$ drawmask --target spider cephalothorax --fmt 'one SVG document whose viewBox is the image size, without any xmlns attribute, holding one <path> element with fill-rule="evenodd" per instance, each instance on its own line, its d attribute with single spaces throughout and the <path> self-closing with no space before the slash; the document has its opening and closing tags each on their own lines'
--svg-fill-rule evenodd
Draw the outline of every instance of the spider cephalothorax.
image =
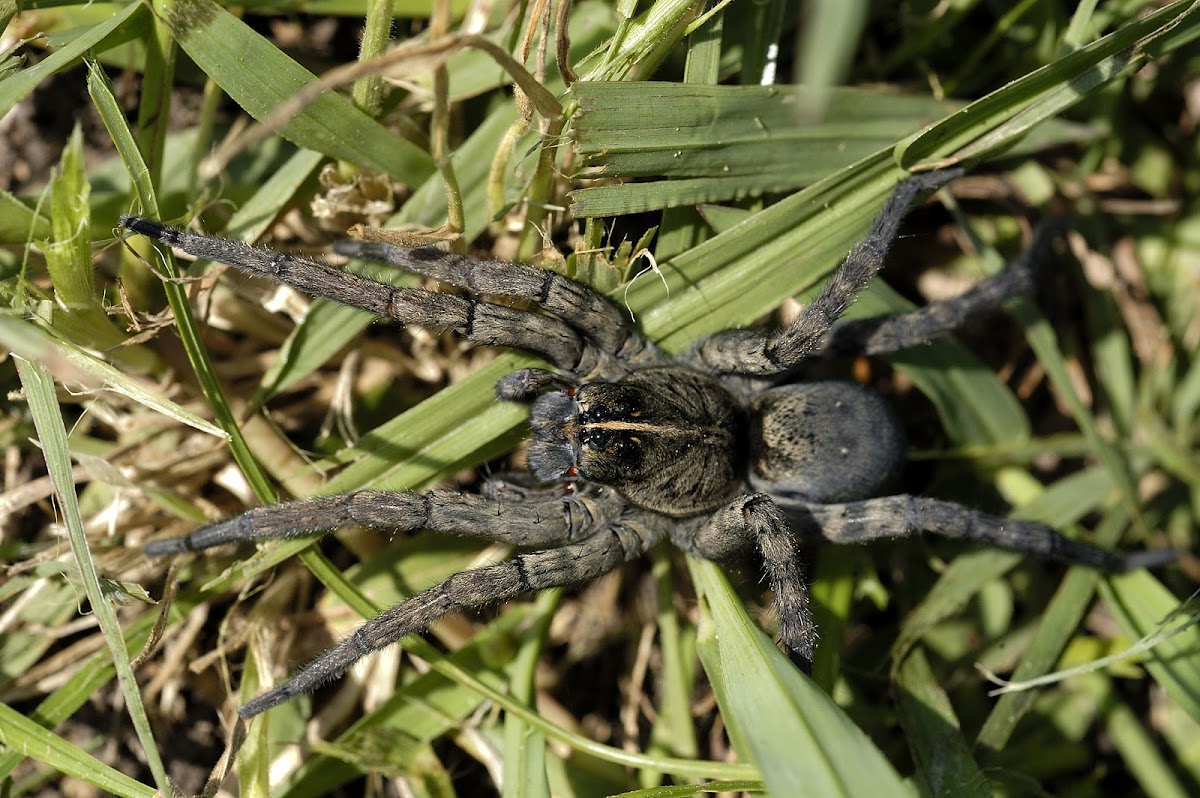
<svg viewBox="0 0 1200 798">
<path fill-rule="evenodd" d="M 575 478 L 616 488 L 632 505 L 673 517 L 685 517 L 712 510 L 731 500 L 744 485 L 745 412 L 717 380 L 689 369 L 669 366 L 636 370 L 615 383 L 602 382 L 584 383 L 579 388 L 542 395 L 533 404 L 530 418 L 535 437 L 529 450 L 529 465 L 534 476 L 543 481 Z"/>
<path fill-rule="evenodd" d="M 539 484 L 569 483 L 572 490 L 530 488 L 527 480 L 491 482 L 481 496 L 437 489 L 423 493 L 366 491 L 260 507 L 178 538 L 151 542 L 147 554 L 173 554 L 239 541 L 307 535 L 353 524 L 396 531 L 426 529 L 502 541 L 526 549 L 507 562 L 462 572 L 373 618 L 283 683 L 241 707 L 242 717 L 255 715 L 344 672 L 353 662 L 455 610 L 486 605 L 527 592 L 594 579 L 666 539 L 693 555 L 726 562 L 756 550 L 774 594 L 782 642 L 802 660 L 811 660 L 816 637 L 797 548 L 801 539 L 856 542 L 930 531 L 1116 571 L 1162 561 L 1169 553 L 1121 556 L 1070 540 L 1041 524 L 1003 519 L 954 503 L 907 495 L 887 495 L 905 458 L 901 426 L 881 398 L 856 385 L 838 381 L 790 382 L 807 359 L 819 356 L 887 353 L 927 341 L 1029 289 L 1033 267 L 1049 239 L 1044 230 L 1013 265 L 961 296 L 905 315 L 846 322 L 839 317 L 878 270 L 912 199 L 956 176 L 947 170 L 912 178 L 898 185 L 863 242 L 852 250 L 826 287 L 789 326 L 778 330 L 740 329 L 716 333 L 675 358 L 663 353 L 641 335 L 606 298 L 558 274 L 519 264 L 360 242 L 338 244 L 341 254 L 378 259 L 483 296 L 512 297 L 538 305 L 545 313 L 420 289 L 400 289 L 346 273 L 318 261 L 185 232 L 141 217 L 122 217 L 122 226 L 197 256 L 218 261 L 405 323 L 452 329 L 474 342 L 515 346 L 542 355 L 556 370 L 528 369 L 509 374 L 496 386 L 499 399 L 531 402 L 530 471 Z"/>
</svg>

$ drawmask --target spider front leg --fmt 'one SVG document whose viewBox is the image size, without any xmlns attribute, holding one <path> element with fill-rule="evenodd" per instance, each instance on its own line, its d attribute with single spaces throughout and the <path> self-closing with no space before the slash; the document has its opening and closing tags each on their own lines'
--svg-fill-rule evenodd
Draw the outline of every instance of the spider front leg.
<svg viewBox="0 0 1200 798">
<path fill-rule="evenodd" d="M 149 555 L 170 555 L 244 541 L 302 537 L 352 525 L 396 531 L 414 531 L 420 529 L 478 537 L 519 546 L 550 546 L 577 541 L 610 522 L 618 513 L 622 503 L 615 492 L 600 488 L 585 493 L 551 497 L 539 492 L 525 502 L 520 495 L 509 493 L 501 499 L 443 490 L 422 493 L 369 491 L 300 500 L 257 508 L 208 525 L 185 536 L 150 542 L 143 549 Z"/>
<path fill-rule="evenodd" d="M 596 344 L 579 329 L 605 315 L 601 308 L 608 301 L 581 285 L 533 267 L 488 260 L 478 273 L 457 282 L 493 286 L 499 294 L 524 298 L 574 310 L 577 327 L 557 317 L 449 294 L 418 289 L 401 289 L 338 269 L 314 259 L 255 247 L 240 242 L 196 234 L 143 217 L 122 216 L 119 225 L 199 258 L 220 262 L 371 313 L 393 321 L 439 329 L 450 329 L 476 343 L 509 346 L 537 354 L 574 377 L 582 377 L 607 361 L 638 356 L 652 361 L 660 357 L 654 347 L 622 323 L 616 308 L 609 306 L 608 316 L 617 320 Z M 422 266 L 429 274 L 441 274 L 454 284 L 450 276 L 470 259 L 452 260 L 453 268 L 434 269 L 442 253 L 414 250 L 424 254 L 409 265 Z M 365 254 L 372 245 L 348 246 L 349 250 Z M 490 282 L 480 275 L 492 275 Z M 569 297 L 578 295 L 574 305 Z M 510 281 L 515 287 L 504 289 Z"/>
<path fill-rule="evenodd" d="M 880 270 L 909 206 L 919 194 L 941 187 L 962 174 L 962 169 L 948 169 L 914 175 L 898 185 L 883 206 L 866 238 L 852 249 L 820 294 L 802 310 L 795 322 L 786 328 L 769 332 L 752 329 L 734 329 L 718 333 L 703 341 L 687 356 L 707 369 L 720 373 L 769 377 L 784 374 L 818 351 L 831 327 L 842 315 L 866 285 Z"/>
<path fill-rule="evenodd" d="M 797 543 L 785 514 L 766 493 L 742 496 L 719 510 L 697 527 L 679 525 L 672 533 L 674 543 L 690 553 L 720 563 L 735 562 L 751 547 L 761 554 L 764 571 L 773 593 L 781 640 L 785 646 L 797 655 L 805 667 L 811 666 L 818 634 L 812 616 L 808 588 L 801 564 Z"/>
<path fill-rule="evenodd" d="M 1050 527 L 1035 522 L 1003 518 L 948 501 L 908 495 L 896 495 L 838 504 L 821 504 L 792 500 L 780 500 L 788 515 L 795 520 L 799 528 L 835 543 L 862 543 L 880 539 L 906 537 L 927 531 L 946 537 L 973 541 L 1074 565 L 1083 565 L 1109 572 L 1122 572 L 1157 566 L 1176 560 L 1178 552 L 1174 550 L 1148 551 L 1122 555 L 1085 543 L 1066 538 Z"/>
<path fill-rule="evenodd" d="M 477 295 L 510 297 L 534 303 L 559 317 L 601 351 L 631 364 L 649 365 L 662 359 L 656 347 L 639 333 L 612 302 L 583 284 L 550 270 L 498 259 L 478 259 L 442 251 L 431 247 L 409 248 L 374 242 L 347 240 L 336 243 L 334 249 L 340 254 L 380 261 L 460 288 Z"/>
<path fill-rule="evenodd" d="M 583 541 L 558 548 L 520 554 L 508 562 L 459 573 L 368 620 L 349 637 L 320 655 L 282 684 L 247 703 L 238 711 L 241 718 L 249 718 L 307 692 L 340 675 L 362 657 L 400 641 L 406 635 L 423 630 L 437 619 L 451 612 L 482 607 L 513 598 L 521 594 L 593 580 L 613 570 L 622 563 L 640 556 L 664 536 L 661 519 L 647 514 L 634 512 L 614 523 L 596 530 Z"/>
</svg>

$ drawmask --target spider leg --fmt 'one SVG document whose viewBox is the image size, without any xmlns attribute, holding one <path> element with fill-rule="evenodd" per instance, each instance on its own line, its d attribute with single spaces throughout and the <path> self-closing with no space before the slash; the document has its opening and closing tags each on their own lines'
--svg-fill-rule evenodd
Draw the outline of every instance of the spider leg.
<svg viewBox="0 0 1200 798">
<path fill-rule="evenodd" d="M 245 704 L 239 711 L 240 717 L 249 718 L 339 676 L 362 657 L 397 642 L 407 635 L 424 629 L 435 620 L 452 611 L 481 607 L 513 598 L 520 594 L 592 580 L 641 555 L 663 537 L 662 524 L 648 514 L 632 513 L 577 544 L 516 555 L 511 561 L 459 573 L 368 620 L 351 635 L 296 672 L 289 680 Z"/>
<path fill-rule="evenodd" d="M 1174 560 L 1179 554 L 1173 550 L 1149 551 L 1123 555 L 1065 537 L 1050 527 L 1039 523 L 1000 517 L 947 501 L 908 495 L 897 495 L 839 504 L 819 504 L 793 500 L 780 500 L 786 512 L 806 531 L 811 530 L 834 543 L 861 543 L 879 539 L 911 536 L 926 531 L 952 538 L 982 542 L 998 547 L 1070 564 L 1082 565 L 1109 572 L 1120 572 L 1161 565 Z"/>
<path fill-rule="evenodd" d="M 817 634 L 811 611 L 807 584 L 803 571 L 796 540 L 785 514 L 768 494 L 746 494 L 717 511 L 698 528 L 681 527 L 671 531 L 675 544 L 692 554 L 720 563 L 734 561 L 750 547 L 756 548 L 762 556 L 764 570 L 773 593 L 782 643 L 799 657 L 803 666 L 811 665 L 817 638 Z"/>
<path fill-rule="evenodd" d="M 919 194 L 940 187 L 962 174 L 962 169 L 947 169 L 914 175 L 899 184 L 884 204 L 866 238 L 852 249 L 820 294 L 802 310 L 796 321 L 786 328 L 768 332 L 752 329 L 736 329 L 720 332 L 701 342 L 688 356 L 715 372 L 765 376 L 773 376 L 785 373 L 816 352 L 833 324 L 837 321 L 866 285 L 879 271 L 909 206 Z"/>
<path fill-rule="evenodd" d="M 543 391 L 549 388 L 565 391 L 577 387 L 578 383 L 546 370 L 535 368 L 512 371 L 496 382 L 495 391 L 499 399 L 509 401 L 530 401 Z"/>
<path fill-rule="evenodd" d="M 347 240 L 336 243 L 334 247 L 339 254 L 376 260 L 458 287 L 477 295 L 504 296 L 533 302 L 559 317 L 604 352 L 628 360 L 640 355 L 657 360 L 657 350 L 630 323 L 612 302 L 583 284 L 550 270 L 498 259 L 478 259 L 446 252 L 432 247 L 407 248 L 386 243 Z"/>
<path fill-rule="evenodd" d="M 1038 267 L 1045 262 L 1058 228 L 1052 224 L 1043 224 L 1035 230 L 1032 243 L 1003 271 L 985 280 L 958 297 L 931 303 L 915 311 L 902 315 L 838 321 L 830 330 L 821 347 L 813 353 L 840 356 L 886 354 L 919 345 L 955 330 L 972 318 L 995 309 L 1012 298 L 1029 293 L 1033 288 Z"/>
<path fill-rule="evenodd" d="M 616 516 L 622 503 L 615 492 L 599 489 L 587 493 L 553 496 L 538 492 L 525 502 L 520 494 L 511 491 L 498 499 L 438 489 L 424 493 L 368 491 L 314 498 L 255 508 L 239 515 L 209 524 L 187 535 L 148 543 L 143 550 L 150 555 L 171 555 L 237 542 L 299 537 L 353 525 L 402 531 L 427 530 L 468 535 L 519 546 L 551 546 L 580 540 Z"/>
<path fill-rule="evenodd" d="M 195 234 L 142 217 L 121 216 L 121 226 L 197 257 L 227 264 L 248 272 L 286 284 L 313 295 L 331 299 L 394 321 L 440 329 L 452 329 L 467 339 L 483 344 L 510 346 L 541 355 L 559 368 L 575 374 L 585 356 L 585 340 L 574 328 L 558 318 L 448 294 L 412 288 L 403 289 L 343 271 L 309 257 L 276 252 L 234 241 Z"/>
</svg>

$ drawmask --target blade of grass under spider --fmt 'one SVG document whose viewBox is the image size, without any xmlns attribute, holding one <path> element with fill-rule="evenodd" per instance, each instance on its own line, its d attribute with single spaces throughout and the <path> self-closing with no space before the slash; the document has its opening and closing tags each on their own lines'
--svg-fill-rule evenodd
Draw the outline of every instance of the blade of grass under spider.
<svg viewBox="0 0 1200 798">
<path fill-rule="evenodd" d="M 694 628 L 681 624 L 674 605 L 675 588 L 673 583 L 670 553 L 663 547 L 657 547 L 649 554 L 653 560 L 652 573 L 655 580 L 658 604 L 657 613 L 657 638 L 662 663 L 658 669 L 660 690 L 656 705 L 657 715 L 654 721 L 646 751 L 650 755 L 662 754 L 687 758 L 697 758 L 699 749 L 691 708 L 697 674 Z"/>
<path fill-rule="evenodd" d="M 271 795 L 270 780 L 270 770 L 272 755 L 271 723 L 262 722 L 249 725 L 241 745 L 232 755 L 236 757 L 239 793 L 240 798 L 267 798 Z M 238 688 L 238 695 L 242 703 L 249 701 L 264 688 L 259 675 L 261 658 L 255 649 L 253 638 L 247 646 Z"/>
<path fill-rule="evenodd" d="M 707 611 L 712 627 L 701 626 L 698 648 L 735 748 L 760 768 L 767 791 L 774 795 L 862 796 L 867 795 L 899 796 L 912 794 L 884 756 L 869 739 L 815 683 L 803 676 L 747 614 L 744 606 L 717 565 L 688 556 L 688 566 Z"/>
<path fill-rule="evenodd" d="M 160 793 L 105 764 L 7 705 L 0 704 L 0 746 L 52 767 L 64 774 L 72 776 L 112 794 L 126 798 L 152 798 Z"/>
<path fill-rule="evenodd" d="M 506 798 L 549 798 L 550 792 L 546 771 L 546 740 L 541 732 L 525 723 L 521 717 L 507 713 L 504 720 L 504 781 L 502 795 Z M 535 675 L 549 628 L 550 621 L 562 598 L 563 588 L 556 588 L 539 594 L 534 602 L 534 624 L 524 635 L 518 654 L 510 669 L 509 691 L 513 699 L 535 709 L 536 694 Z"/>
<path fill-rule="evenodd" d="M 572 123 L 580 156 L 577 177 L 653 177 L 657 180 L 579 188 L 571 193 L 574 217 L 607 216 L 732 199 L 797 189 L 882 149 L 952 109 L 954 104 L 921 96 L 896 96 L 859 88 L 840 88 L 828 92 L 826 114 L 801 124 L 798 109 L 814 99 L 815 90 L 804 86 L 699 86 L 691 84 L 618 82 L 614 83 L 576 83 L 571 90 L 580 107 Z"/>
<path fill-rule="evenodd" d="M 960 796 L 978 796 L 985 798 L 992 794 L 983 773 L 972 756 L 969 744 L 965 740 L 946 693 L 938 682 L 922 649 L 916 648 L 905 659 L 897 671 L 894 686 L 900 717 L 922 784 L 929 795 L 956 798 Z"/>
<path fill-rule="evenodd" d="M 130 718 L 159 791 L 167 795 L 170 787 L 145 711 L 115 611 L 102 590 L 83 527 L 73 483 L 65 429 L 50 374 L 42 365 L 18 358 L 16 364 L 49 473 L 55 485 L 63 520 L 66 524 L 70 543 L 92 611 L 96 616 L 113 661 Z"/>
</svg>

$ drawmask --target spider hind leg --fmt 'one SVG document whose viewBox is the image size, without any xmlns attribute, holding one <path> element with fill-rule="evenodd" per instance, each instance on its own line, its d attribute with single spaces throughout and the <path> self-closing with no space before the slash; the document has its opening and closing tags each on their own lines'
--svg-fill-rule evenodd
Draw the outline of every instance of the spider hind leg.
<svg viewBox="0 0 1200 798">
<path fill-rule="evenodd" d="M 860 543 L 882 539 L 914 536 L 922 532 L 931 532 L 944 537 L 972 541 L 1067 564 L 1088 566 L 1106 572 L 1121 572 L 1160 565 L 1174 560 L 1179 554 L 1173 550 L 1155 551 L 1121 554 L 1068 538 L 1048 526 L 1036 522 L 1000 517 L 952 502 L 925 497 L 906 495 L 895 495 L 865 500 L 835 504 L 806 503 L 798 500 L 783 501 L 784 510 L 797 522 L 797 528 L 835 543 Z"/>
</svg>

